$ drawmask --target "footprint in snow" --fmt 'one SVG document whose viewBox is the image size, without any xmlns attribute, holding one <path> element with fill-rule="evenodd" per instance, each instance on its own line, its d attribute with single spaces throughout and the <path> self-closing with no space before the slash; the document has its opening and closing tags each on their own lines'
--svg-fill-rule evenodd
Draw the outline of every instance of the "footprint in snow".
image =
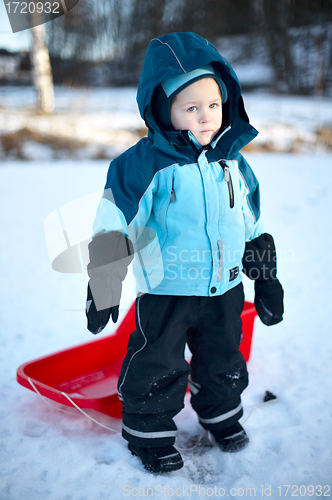
<svg viewBox="0 0 332 500">
<path fill-rule="evenodd" d="M 34 422 L 28 422 L 23 430 L 23 434 L 29 437 L 40 437 L 44 435 L 47 431 L 47 427 L 41 426 L 41 425 Z"/>
</svg>

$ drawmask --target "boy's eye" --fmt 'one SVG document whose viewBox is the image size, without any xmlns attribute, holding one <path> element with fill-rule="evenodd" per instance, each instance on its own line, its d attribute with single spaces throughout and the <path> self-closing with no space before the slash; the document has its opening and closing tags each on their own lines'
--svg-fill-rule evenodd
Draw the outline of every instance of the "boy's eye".
<svg viewBox="0 0 332 500">
<path fill-rule="evenodd" d="M 192 106 L 186 111 L 191 112 L 193 112 L 197 110 L 197 107 L 196 106 Z"/>
<path fill-rule="evenodd" d="M 214 109 L 215 108 L 218 106 L 217 103 L 212 103 L 210 106 L 210 108 Z"/>
</svg>

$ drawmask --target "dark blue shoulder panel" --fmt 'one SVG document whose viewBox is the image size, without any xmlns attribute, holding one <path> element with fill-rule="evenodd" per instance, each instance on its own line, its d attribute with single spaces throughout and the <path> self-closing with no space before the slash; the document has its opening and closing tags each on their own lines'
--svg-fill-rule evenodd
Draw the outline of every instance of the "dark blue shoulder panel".
<svg viewBox="0 0 332 500">
<path fill-rule="evenodd" d="M 253 171 L 248 163 L 240 153 L 236 153 L 233 158 L 238 161 L 239 168 L 249 190 L 248 198 L 249 204 L 253 212 L 257 221 L 259 219 L 261 211 L 260 208 L 260 190 L 258 181 Z"/>
<path fill-rule="evenodd" d="M 139 203 L 144 194 L 151 183 L 156 173 L 160 170 L 174 164 L 174 160 L 168 155 L 164 154 L 154 147 L 152 141 L 147 138 L 143 138 L 135 145 L 113 160 L 109 167 L 104 193 L 104 197 L 115 203 L 117 207 L 121 210 L 125 217 L 128 225 L 133 220 L 137 213 L 139 208 Z"/>
</svg>

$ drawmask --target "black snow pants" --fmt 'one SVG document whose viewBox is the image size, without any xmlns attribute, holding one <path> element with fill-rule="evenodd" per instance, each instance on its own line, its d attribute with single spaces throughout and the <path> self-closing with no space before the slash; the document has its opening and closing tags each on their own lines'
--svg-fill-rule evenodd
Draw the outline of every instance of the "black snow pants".
<svg viewBox="0 0 332 500">
<path fill-rule="evenodd" d="M 210 430 L 224 428 L 236 422 L 243 414 L 240 395 L 248 384 L 248 375 L 245 361 L 239 350 L 242 334 L 242 322 L 240 317 L 244 303 L 243 287 L 241 283 L 223 295 L 214 297 L 153 295 L 146 294 L 136 298 L 136 330 L 132 332 L 118 382 L 118 391 L 120 399 L 123 403 L 123 418 L 122 435 L 127 441 L 142 447 L 159 447 L 174 444 L 177 428 L 172 418 L 184 407 L 184 398 L 188 384 L 188 377 L 191 394 L 191 403 L 203 427 Z M 184 358 L 186 342 L 192 354 L 190 365 Z"/>
</svg>

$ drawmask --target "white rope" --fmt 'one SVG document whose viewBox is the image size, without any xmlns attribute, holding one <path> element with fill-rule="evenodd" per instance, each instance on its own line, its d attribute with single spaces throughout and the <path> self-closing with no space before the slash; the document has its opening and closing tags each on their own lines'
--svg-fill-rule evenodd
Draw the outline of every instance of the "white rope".
<svg viewBox="0 0 332 500">
<path fill-rule="evenodd" d="M 59 411 L 61 411 L 68 414 L 73 415 L 73 414 L 77 415 L 76 413 L 77 412 L 73 413 L 72 411 L 68 411 L 59 407 L 59 406 L 54 405 L 50 402 L 48 398 L 44 397 L 38 390 L 32 381 L 33 380 L 29 377 L 28 376 L 28 380 L 35 392 L 42 398 L 44 402 L 53 408 Z M 80 416 L 81 418 L 81 414 L 77 416 Z"/>
<path fill-rule="evenodd" d="M 251 410 L 248 416 L 240 424 L 244 424 L 249 418 L 255 409 L 262 407 L 280 400 L 277 398 L 275 398 L 268 401 L 261 403 L 260 403 L 253 405 L 244 406 L 243 408 L 244 410 L 248 409 L 252 409 Z M 194 449 L 198 446 L 199 446 L 202 441 L 206 431 L 204 428 L 203 430 L 197 441 L 195 445 L 191 447 L 181 448 L 177 446 L 175 446 L 178 450 L 183 451 L 190 451 Z M 181 432 L 177 434 L 181 435 Z M 183 433 L 182 436 L 184 436 Z"/>
<path fill-rule="evenodd" d="M 206 431 L 203 429 L 200 436 L 199 437 L 197 441 L 194 445 L 190 447 L 182 448 L 178 446 L 175 445 L 176 449 L 180 451 L 190 451 L 194 449 L 198 446 L 199 446 L 202 441 Z M 182 434 L 180 432 L 177 434 L 183 437 L 186 435 Z"/>
<path fill-rule="evenodd" d="M 61 392 L 62 395 L 67 398 L 70 403 L 84 416 L 91 420 L 98 425 L 102 427 L 115 433 L 120 433 L 120 431 L 109 427 L 99 422 L 86 413 L 71 399 L 69 395 L 64 392 Z M 244 407 L 244 409 L 251 409 L 249 414 L 241 424 L 244 424 L 249 418 L 255 409 L 262 407 L 280 400 L 277 397 L 268 401 L 261 403 Z M 58 410 L 72 415 L 72 412 L 69 412 L 50 403 L 47 398 L 40 393 L 35 385 L 32 381 L 30 377 L 28 377 L 28 380 L 31 385 L 36 393 L 50 406 Z M 175 447 L 181 451 L 190 451 L 199 446 L 203 439 L 205 432 L 204 428 L 196 443 L 194 446 L 186 448 Z M 182 433 L 177 433 L 180 435 Z"/>
<path fill-rule="evenodd" d="M 97 424 L 111 431 L 116 433 L 120 433 L 120 431 L 110 428 L 99 422 L 90 416 L 86 413 L 77 405 L 75 403 L 69 396 L 69 395 L 63 392 L 61 392 L 62 395 L 66 397 L 75 408 L 79 410 L 82 415 L 88 418 Z M 36 393 L 51 407 L 63 412 L 73 415 L 73 413 L 65 410 L 54 405 L 49 402 L 47 398 L 43 396 L 32 381 L 30 377 L 28 377 L 28 380 L 31 385 Z"/>
<path fill-rule="evenodd" d="M 91 420 L 102 427 L 113 432 L 118 433 L 119 433 L 119 431 L 104 425 L 93 418 L 86 413 L 77 405 L 75 403 L 69 396 L 69 395 L 63 392 L 60 393 L 67 398 L 73 405 L 75 407 L 84 415 Z"/>
<path fill-rule="evenodd" d="M 250 409 L 251 407 L 251 410 L 247 417 L 241 422 L 241 425 L 245 423 L 249 418 L 255 409 L 271 404 L 276 402 L 279 401 L 279 398 L 274 398 L 274 399 L 253 405 L 245 406 L 244 409 Z"/>
</svg>

